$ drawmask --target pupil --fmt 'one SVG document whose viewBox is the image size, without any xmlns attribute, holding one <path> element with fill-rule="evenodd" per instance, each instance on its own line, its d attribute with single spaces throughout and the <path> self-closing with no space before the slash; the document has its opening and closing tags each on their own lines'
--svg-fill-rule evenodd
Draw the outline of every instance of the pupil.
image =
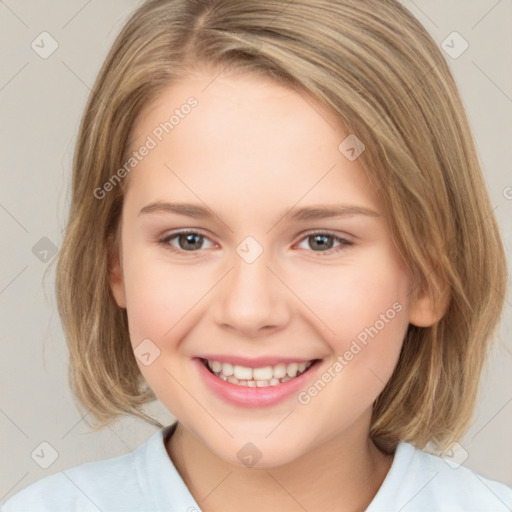
<svg viewBox="0 0 512 512">
<path fill-rule="evenodd" d="M 180 235 L 179 240 L 179 242 L 180 248 L 185 250 L 188 249 L 197 249 L 201 247 L 201 243 L 203 238 L 201 235 L 195 234 L 183 234 L 185 235 Z M 186 241 L 185 244 L 182 243 L 183 239 L 187 240 Z M 194 246 L 194 237 L 196 241 Z"/>
<path fill-rule="evenodd" d="M 332 237 L 324 235 L 314 235 L 310 237 L 316 241 L 313 245 L 317 244 L 317 247 L 321 249 L 322 250 L 327 250 L 333 247 L 332 238 Z M 330 242 L 326 242 L 326 240 L 331 240 Z"/>
</svg>

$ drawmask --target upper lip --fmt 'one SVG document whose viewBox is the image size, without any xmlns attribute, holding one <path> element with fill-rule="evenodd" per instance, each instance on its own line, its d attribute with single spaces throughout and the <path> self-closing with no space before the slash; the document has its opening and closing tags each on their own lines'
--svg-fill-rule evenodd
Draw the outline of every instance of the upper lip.
<svg viewBox="0 0 512 512">
<path fill-rule="evenodd" d="M 207 359 L 211 361 L 218 361 L 222 363 L 229 363 L 233 365 L 237 365 L 252 368 L 256 368 L 268 366 L 274 366 L 278 364 L 300 363 L 303 362 L 305 363 L 319 359 L 315 358 L 308 359 L 296 357 L 280 357 L 276 356 L 272 357 L 269 356 L 265 357 L 250 358 L 232 355 L 223 355 L 219 354 L 215 355 L 211 354 L 203 354 L 195 357 L 202 359 Z"/>
</svg>

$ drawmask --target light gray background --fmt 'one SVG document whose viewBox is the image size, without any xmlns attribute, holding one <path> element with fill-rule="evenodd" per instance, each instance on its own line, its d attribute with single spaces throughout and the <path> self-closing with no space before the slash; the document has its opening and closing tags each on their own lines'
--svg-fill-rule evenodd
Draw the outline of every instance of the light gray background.
<svg viewBox="0 0 512 512">
<path fill-rule="evenodd" d="M 0 0 L 0 89 L 1 149 L 0 224 L 1 242 L 0 291 L 0 387 L 1 391 L 0 410 L 1 451 L 0 466 L 0 502 L 42 477 L 84 462 L 115 456 L 131 451 L 156 431 L 138 419 L 125 418 L 97 433 L 89 433 L 87 418 L 77 410 L 67 384 L 67 350 L 56 309 L 53 269 L 44 283 L 42 277 L 47 264 L 34 254 L 33 249 L 48 247 L 48 241 L 39 242 L 44 236 L 59 248 L 66 219 L 72 153 L 79 122 L 87 96 L 106 53 L 123 24 L 138 2 L 133 0 L 84 1 L 56 0 Z M 511 163 L 512 159 L 512 65 L 512 4 L 510 0 L 402 0 L 424 25 L 439 45 L 455 30 L 469 43 L 469 48 L 457 60 L 447 56 L 469 114 L 492 200 L 503 234 L 510 264 L 512 259 L 512 187 Z M 481 392 L 472 428 L 461 443 L 469 455 L 464 464 L 486 476 L 512 484 L 512 437 L 510 433 L 512 422 L 512 302 L 509 291 L 500 330 L 501 334 L 482 380 Z M 58 49 L 46 59 L 41 58 L 30 45 L 44 30 L 58 42 Z M 145 409 L 167 425 L 175 419 L 157 402 Z M 59 455 L 46 470 L 34 461 L 45 462 L 31 453 L 44 451 L 47 463 L 52 450 L 39 443 L 48 442 Z"/>
</svg>

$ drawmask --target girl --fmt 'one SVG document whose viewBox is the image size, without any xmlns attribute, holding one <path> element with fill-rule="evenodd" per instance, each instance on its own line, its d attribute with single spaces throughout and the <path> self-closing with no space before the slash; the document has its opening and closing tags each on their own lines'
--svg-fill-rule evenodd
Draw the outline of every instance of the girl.
<svg viewBox="0 0 512 512">
<path fill-rule="evenodd" d="M 74 393 L 102 427 L 121 414 L 134 414 L 158 426 L 159 431 L 131 454 L 78 466 L 40 480 L 9 499 L 2 511 L 284 511 L 498 511 L 512 508 L 512 489 L 460 466 L 460 440 L 471 418 L 482 364 L 502 311 L 506 274 L 504 251 L 459 94 L 439 49 L 414 17 L 394 0 L 258 0 L 148 0 L 134 13 L 117 39 L 102 68 L 85 111 L 75 153 L 70 218 L 57 266 L 57 299 L 71 355 L 70 375 Z M 141 406 L 158 398 L 178 421 L 165 427 L 143 413 Z M 454 458 L 434 456 L 423 450 L 430 446 L 440 453 L 456 448 Z"/>
</svg>

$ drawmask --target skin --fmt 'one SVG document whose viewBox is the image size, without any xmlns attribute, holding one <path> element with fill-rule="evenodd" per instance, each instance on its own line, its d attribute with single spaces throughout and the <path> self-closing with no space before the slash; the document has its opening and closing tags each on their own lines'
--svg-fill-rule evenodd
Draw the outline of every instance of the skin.
<svg viewBox="0 0 512 512">
<path fill-rule="evenodd" d="M 428 327 L 441 317 L 423 293 L 411 301 L 413 285 L 395 252 L 380 202 L 369 183 L 358 160 L 350 162 L 337 148 L 348 134 L 335 116 L 313 100 L 261 76 L 203 70 L 173 84 L 147 106 L 135 125 L 132 140 L 134 149 L 192 95 L 199 103 L 130 173 L 121 220 L 121 249 L 111 265 L 111 286 L 118 306 L 127 309 L 132 347 L 148 338 L 160 349 L 160 355 L 147 367 L 137 360 L 142 374 L 161 402 L 180 421 L 175 435 L 165 441 L 167 452 L 203 511 L 349 511 L 366 510 L 392 464 L 392 455 L 383 454 L 369 438 L 371 406 L 394 370 L 408 323 Z M 271 407 L 245 408 L 226 403 L 207 389 L 191 359 L 199 353 L 323 358 L 320 376 L 366 327 L 372 326 L 396 302 L 402 308 L 317 396 L 304 406 L 295 395 Z M 286 208 L 344 203 L 369 208 L 380 216 L 359 215 L 298 222 L 279 215 Z M 198 219 L 172 213 L 138 214 L 142 207 L 155 201 L 189 202 L 207 207 L 217 215 L 212 219 Z M 263 253 L 249 265 L 235 252 L 238 245 L 250 234 L 263 247 Z M 335 237 L 327 239 L 334 247 L 325 254 L 307 234 L 310 230 L 330 231 L 354 244 L 341 246 Z M 158 241 L 182 227 L 206 236 L 187 251 L 187 239 L 176 237 L 163 246 Z M 245 443 L 252 442 L 263 456 L 254 467 L 245 467 L 236 456 Z"/>
</svg>

